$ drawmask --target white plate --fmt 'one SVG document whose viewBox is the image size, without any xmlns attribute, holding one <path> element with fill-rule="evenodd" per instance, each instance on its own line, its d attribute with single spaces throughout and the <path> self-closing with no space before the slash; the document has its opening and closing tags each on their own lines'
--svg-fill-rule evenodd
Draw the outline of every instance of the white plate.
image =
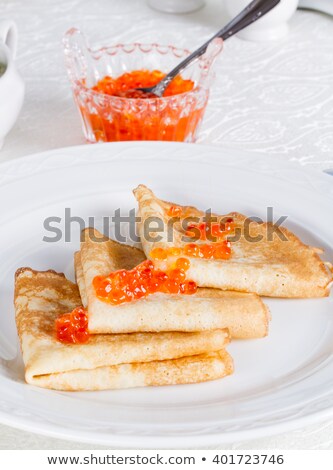
<svg viewBox="0 0 333 470">
<path fill-rule="evenodd" d="M 229 348 L 235 362 L 235 375 L 222 380 L 196 385 L 85 393 L 63 393 L 35 388 L 24 383 L 22 362 L 18 350 L 13 307 L 13 274 L 19 266 L 30 266 L 36 269 L 54 269 L 73 276 L 72 257 L 79 244 L 79 226 L 73 226 L 72 242 L 43 243 L 45 217 L 53 216 L 64 217 L 65 207 L 71 208 L 72 216 L 94 216 L 99 223 L 102 217 L 111 215 L 120 206 L 124 212 L 136 206 L 131 191 L 140 182 L 153 188 L 160 197 L 215 210 L 222 213 L 233 210 L 266 218 L 266 207 L 274 206 L 275 216 L 288 215 L 287 225 L 307 242 L 325 247 L 327 259 L 333 259 L 332 205 L 333 189 L 331 176 L 310 174 L 300 167 L 262 156 L 198 145 L 167 143 L 132 142 L 67 148 L 19 159 L 0 166 L 1 229 L 0 234 L 0 356 L 0 420 L 7 424 L 47 435 L 111 446 L 158 447 L 197 447 L 253 438 L 297 427 L 333 413 L 333 307 L 331 298 L 315 300 L 268 300 L 273 317 L 268 338 L 260 340 L 233 342 Z"/>
</svg>

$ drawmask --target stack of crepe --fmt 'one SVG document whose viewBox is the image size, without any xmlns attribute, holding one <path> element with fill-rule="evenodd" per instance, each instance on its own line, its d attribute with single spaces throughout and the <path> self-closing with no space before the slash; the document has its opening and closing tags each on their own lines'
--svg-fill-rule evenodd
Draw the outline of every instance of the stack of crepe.
<svg viewBox="0 0 333 470">
<path fill-rule="evenodd" d="M 147 386 L 195 383 L 225 377 L 233 372 L 233 362 L 225 348 L 231 338 L 245 339 L 262 338 L 268 334 L 269 312 L 259 295 L 302 297 L 327 295 L 332 276 L 328 268 L 321 261 L 316 250 L 303 244 L 291 233 L 283 251 L 277 239 L 271 245 L 264 239 L 254 247 L 242 238 L 234 244 L 231 261 L 193 259 L 187 276 L 201 286 L 194 295 L 155 293 L 139 300 L 114 306 L 98 298 L 91 282 L 97 276 L 105 276 L 120 269 L 130 270 L 149 257 L 151 250 L 156 247 L 183 246 L 176 224 L 172 242 L 168 241 L 166 234 L 162 234 L 162 241 L 148 242 L 142 231 L 146 218 L 160 216 L 167 224 L 166 213 L 171 204 L 157 199 L 147 187 L 140 186 L 135 192 L 139 205 L 141 240 L 144 251 L 106 238 L 92 228 L 83 232 L 80 250 L 74 257 L 77 285 L 66 279 L 64 275 L 52 271 L 38 272 L 28 268 L 20 268 L 16 273 L 15 294 L 16 319 L 26 371 L 25 378 L 29 384 L 60 390 L 97 390 Z M 87 309 L 90 338 L 86 344 L 67 344 L 57 341 L 55 333 L 55 321 L 59 315 L 69 312 L 81 304 Z M 188 212 L 201 217 L 203 213 L 193 208 L 182 208 Z M 241 215 L 232 214 L 238 225 L 245 223 Z M 263 225 L 257 224 L 256 230 L 264 232 Z M 167 269 L 167 261 L 162 261 L 160 268 Z"/>
<path fill-rule="evenodd" d="M 81 304 L 80 294 L 76 285 L 66 279 L 63 274 L 59 274 L 53 271 L 37 272 L 26 267 L 17 272 L 15 298 L 17 327 L 20 337 L 26 371 L 25 378 L 28 383 L 42 387 L 67 391 L 112 389 L 144 386 L 199 382 L 219 378 L 231 373 L 233 367 L 231 358 L 224 349 L 229 340 L 228 332 L 223 329 L 203 332 L 183 333 L 179 332 L 116 334 L 100 334 L 92 335 L 86 344 L 65 344 L 56 340 L 54 328 L 55 321 L 59 314 L 66 313 Z"/>
<path fill-rule="evenodd" d="M 31 384 L 59 390 L 95 390 L 201 382 L 221 378 L 233 372 L 233 361 L 225 349 L 230 340 L 230 335 L 237 338 L 253 338 L 266 336 L 268 327 L 268 310 L 258 296 L 210 289 L 200 289 L 194 296 L 154 294 L 137 301 L 115 306 L 98 299 L 92 285 L 93 278 L 98 275 L 104 276 L 119 269 L 131 269 L 146 259 L 143 251 L 105 238 L 95 230 L 86 229 L 83 233 L 81 250 L 75 254 L 75 266 L 77 285 L 66 279 L 64 275 L 53 271 L 37 272 L 29 268 L 22 268 L 17 271 L 15 294 L 16 318 L 26 370 L 26 381 Z M 87 344 L 65 344 L 56 340 L 54 328 L 55 320 L 61 313 L 66 313 L 82 303 L 87 309 L 91 336 Z"/>
</svg>

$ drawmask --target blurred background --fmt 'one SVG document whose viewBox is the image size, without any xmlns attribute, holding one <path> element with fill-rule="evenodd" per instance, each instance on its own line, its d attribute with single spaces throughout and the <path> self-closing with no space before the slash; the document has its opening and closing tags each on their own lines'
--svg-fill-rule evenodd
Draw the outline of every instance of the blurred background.
<svg viewBox="0 0 333 470">
<path fill-rule="evenodd" d="M 241 148 L 258 152 L 269 152 L 282 158 L 290 158 L 324 169 L 332 160 L 333 143 L 332 96 L 333 68 L 333 21 L 330 15 L 313 11 L 298 10 L 289 21 L 289 32 L 276 41 L 265 35 L 256 41 L 233 38 L 227 42 L 217 65 L 217 74 L 198 142 Z M 93 2 L 85 0 L 32 0 L 28 2 L 13 0 L 1 4 L 1 17 L 13 19 L 17 24 L 19 33 L 17 66 L 26 84 L 26 96 L 21 114 L 0 152 L 0 161 L 34 152 L 85 142 L 77 112 L 73 102 L 64 63 L 62 40 L 66 30 L 74 26 L 82 30 L 95 48 L 99 45 L 134 42 L 172 44 L 193 50 L 225 24 L 236 8 L 244 4 L 243 0 L 204 0 L 202 7 L 191 13 L 183 14 L 165 13 L 156 9 L 175 2 L 168 0 L 101 0 Z M 178 0 L 178 5 L 192 0 Z M 294 0 L 282 0 L 290 3 Z"/>
</svg>

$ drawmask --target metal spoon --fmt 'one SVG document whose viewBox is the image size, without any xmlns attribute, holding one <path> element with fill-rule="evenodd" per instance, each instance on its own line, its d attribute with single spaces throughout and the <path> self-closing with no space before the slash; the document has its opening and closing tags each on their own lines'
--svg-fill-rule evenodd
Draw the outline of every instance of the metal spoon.
<svg viewBox="0 0 333 470">
<path fill-rule="evenodd" d="M 127 97 L 131 97 L 129 93 L 133 92 L 133 97 L 139 97 L 142 92 L 142 98 L 147 97 L 162 97 L 165 90 L 169 83 L 190 64 L 201 56 L 206 50 L 211 41 L 216 38 L 221 38 L 225 41 L 226 40 L 246 27 L 256 21 L 267 13 L 278 4 L 281 0 L 253 0 L 250 4 L 225 26 L 220 30 L 211 38 L 168 73 L 157 85 L 151 87 L 137 88 L 136 89 L 127 91 Z M 143 95 L 148 94 L 148 96 Z"/>
</svg>

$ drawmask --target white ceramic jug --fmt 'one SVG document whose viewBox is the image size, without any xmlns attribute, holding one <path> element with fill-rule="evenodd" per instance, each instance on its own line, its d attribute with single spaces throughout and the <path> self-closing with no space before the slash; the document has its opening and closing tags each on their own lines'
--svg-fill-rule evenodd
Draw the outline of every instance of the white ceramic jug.
<svg viewBox="0 0 333 470">
<path fill-rule="evenodd" d="M 298 4 L 298 0 L 281 0 L 277 6 L 254 24 L 249 26 L 238 33 L 238 37 L 249 40 L 258 41 L 277 40 L 282 38 L 287 35 L 289 27 L 288 26 L 288 22 L 296 10 Z M 230 17 L 231 18 L 235 17 L 239 12 L 249 4 L 251 0 L 224 0 L 226 9 Z"/>
<path fill-rule="evenodd" d="M 0 149 L 2 146 L 4 138 L 13 126 L 17 119 L 23 103 L 24 93 L 24 83 L 15 66 L 15 59 L 17 44 L 17 28 L 14 22 L 8 20 L 0 21 L 0 64 L 2 64 L 0 78 Z"/>
<path fill-rule="evenodd" d="M 189 13 L 197 10 L 203 7 L 205 3 L 204 0 L 148 0 L 148 5 L 152 7 L 153 9 L 169 13 Z"/>
</svg>

